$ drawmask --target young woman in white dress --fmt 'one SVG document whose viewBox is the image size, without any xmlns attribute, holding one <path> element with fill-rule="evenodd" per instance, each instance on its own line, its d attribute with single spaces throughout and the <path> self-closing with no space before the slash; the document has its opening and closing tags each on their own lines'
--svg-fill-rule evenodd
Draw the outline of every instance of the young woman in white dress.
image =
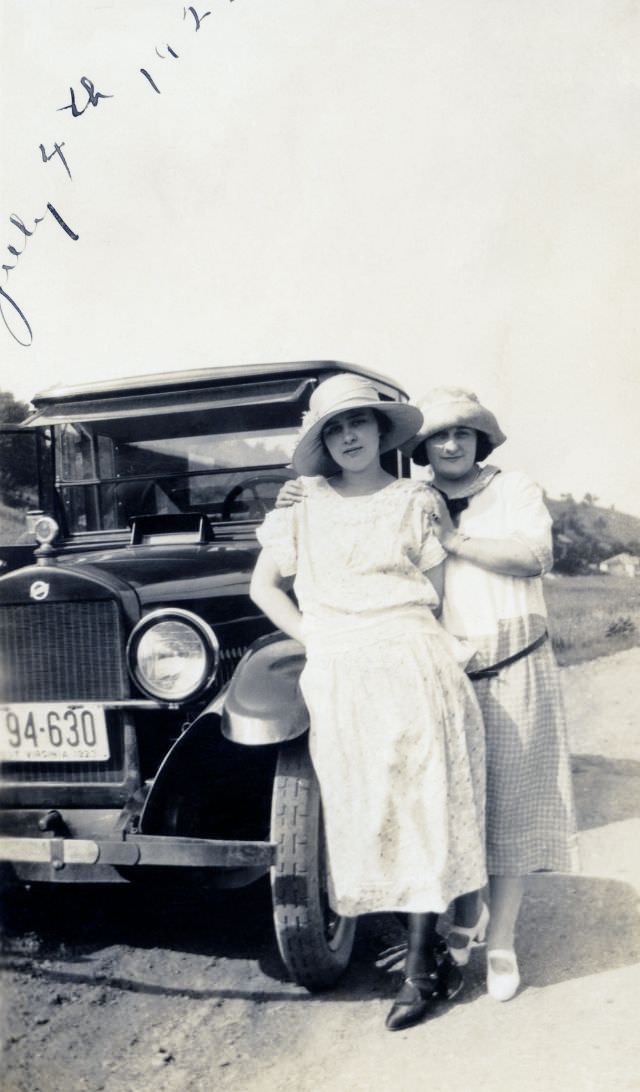
<svg viewBox="0 0 640 1092">
<path fill-rule="evenodd" d="M 310 714 L 310 752 L 319 783 L 325 824 L 331 903 L 337 914 L 352 916 L 381 910 L 408 913 L 409 939 L 404 984 L 386 1019 L 391 1031 L 412 1025 L 461 987 L 461 975 L 453 963 L 435 954 L 437 916 L 457 897 L 484 885 L 484 747 L 482 721 L 475 694 L 461 666 L 471 653 L 449 635 L 434 617 L 441 597 L 444 551 L 434 534 L 432 521 L 438 504 L 435 493 L 423 483 L 394 478 L 382 468 L 379 455 L 415 435 L 423 417 L 414 406 L 380 400 L 374 387 L 359 377 L 344 372 L 321 383 L 313 394 L 293 458 L 293 467 L 303 478 L 305 496 L 300 504 L 271 512 L 257 532 L 262 548 L 252 579 L 251 596 L 277 627 L 306 646 L 306 660 L 300 683 Z M 284 588 L 293 575 L 297 606 Z"/>
</svg>

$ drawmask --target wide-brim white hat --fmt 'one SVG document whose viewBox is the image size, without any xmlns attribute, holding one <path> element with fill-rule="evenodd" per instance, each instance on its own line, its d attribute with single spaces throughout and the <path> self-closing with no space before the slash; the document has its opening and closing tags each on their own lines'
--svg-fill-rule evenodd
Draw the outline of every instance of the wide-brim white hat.
<svg viewBox="0 0 640 1092">
<path fill-rule="evenodd" d="M 346 411 L 367 408 L 382 414 L 389 422 L 389 430 L 380 437 L 380 454 L 402 445 L 417 432 L 422 423 L 423 415 L 417 407 L 408 403 L 383 400 L 372 383 L 360 376 L 345 372 L 333 376 L 318 385 L 311 396 L 308 412 L 304 414 L 300 434 L 292 459 L 293 468 L 298 475 L 320 475 L 329 477 L 339 472 L 340 468 L 330 456 L 322 440 L 323 428 L 331 418 Z"/>
<path fill-rule="evenodd" d="M 403 453 L 411 457 L 416 448 L 424 441 L 442 430 L 459 426 L 472 428 L 485 434 L 491 451 L 506 441 L 506 435 L 502 432 L 495 416 L 480 403 L 476 394 L 463 388 L 443 387 L 433 389 L 416 402 L 423 415 L 423 425 L 409 441 L 400 445 Z"/>
</svg>

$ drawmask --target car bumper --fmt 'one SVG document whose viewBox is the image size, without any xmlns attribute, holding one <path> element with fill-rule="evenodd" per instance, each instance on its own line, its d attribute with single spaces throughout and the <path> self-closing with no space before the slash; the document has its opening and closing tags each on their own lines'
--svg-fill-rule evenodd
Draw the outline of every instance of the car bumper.
<svg viewBox="0 0 640 1092">
<path fill-rule="evenodd" d="M 145 866 L 213 868 L 220 869 L 255 868 L 267 868 L 275 862 L 276 843 L 257 841 L 240 841 L 124 833 L 121 838 L 99 839 L 52 837 L 43 838 L 21 837 L 0 837 L 0 861 L 13 864 L 51 864 L 55 870 L 76 866 L 109 865 L 119 867 Z"/>
</svg>

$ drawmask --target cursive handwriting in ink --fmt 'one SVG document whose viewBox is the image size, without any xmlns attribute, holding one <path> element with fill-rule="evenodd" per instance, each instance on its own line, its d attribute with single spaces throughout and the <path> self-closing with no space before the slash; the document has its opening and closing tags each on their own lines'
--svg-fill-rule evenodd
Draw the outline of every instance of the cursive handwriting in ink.
<svg viewBox="0 0 640 1092">
<path fill-rule="evenodd" d="M 140 71 L 145 77 L 157 93 L 160 94 L 161 92 L 151 75 L 145 68 L 141 68 Z M 172 58 L 177 59 L 179 58 L 179 54 L 167 43 L 166 47 L 168 50 Z M 160 52 L 157 46 L 155 48 L 155 52 L 158 57 L 162 59 L 166 59 L 166 55 Z"/>
<path fill-rule="evenodd" d="M 154 89 L 158 94 L 162 94 L 160 90 L 147 70 L 141 67 L 140 71 L 145 77 L 149 82 Z"/>
<path fill-rule="evenodd" d="M 62 149 L 65 145 L 64 140 L 61 145 L 54 141 L 54 149 L 49 156 L 47 155 L 43 144 L 38 145 L 42 156 L 42 161 L 46 163 L 52 159 L 54 155 L 58 155 L 70 179 L 72 179 L 72 175 Z"/>
<path fill-rule="evenodd" d="M 28 319 L 24 312 L 16 301 L 4 288 L 0 287 L 0 316 L 9 333 L 17 343 L 24 347 L 29 347 L 33 340 L 33 331 Z M 24 245 L 21 251 L 10 243 L 6 248 L 12 256 L 18 259 L 40 223 L 45 219 L 46 214 L 41 217 L 34 217 L 32 229 L 27 228 L 22 218 L 13 213 L 8 217 L 12 225 L 22 232 L 24 239 Z M 78 241 L 79 237 L 69 226 L 55 207 L 49 201 L 46 207 L 67 236 L 74 241 Z M 8 280 L 10 272 L 16 268 L 16 264 L 10 265 L 3 263 L 2 268 L 5 274 L 5 280 Z"/>
<path fill-rule="evenodd" d="M 4 288 L 0 287 L 0 315 L 9 333 L 17 343 L 24 347 L 28 347 L 32 344 L 33 338 L 33 334 L 32 329 L 28 320 L 15 300 L 6 292 Z M 16 331 L 12 326 L 10 319 L 14 322 L 18 331 L 20 331 L 29 340 L 22 340 Z M 5 311 L 5 302 L 13 310 L 9 312 L 9 318 Z"/>
<path fill-rule="evenodd" d="M 183 7 L 183 22 L 189 13 L 193 17 L 195 26 L 195 32 L 199 31 L 202 23 L 205 18 L 211 15 L 211 11 L 207 11 L 200 15 L 193 6 Z M 139 71 L 147 80 L 156 93 L 161 94 L 160 89 L 154 79 L 146 68 L 140 68 Z M 176 60 L 180 55 L 167 43 L 166 47 L 170 55 Z M 157 46 L 154 51 L 158 57 L 162 59 L 166 59 L 166 55 L 160 52 Z"/>
<path fill-rule="evenodd" d="M 65 232 L 73 241 L 78 241 L 79 237 L 66 223 L 55 208 L 51 203 L 47 203 L 47 209 L 48 209 Z"/>
<path fill-rule="evenodd" d="M 74 118 L 83 115 L 90 106 L 96 107 L 101 99 L 112 98 L 113 94 L 106 94 L 96 91 L 94 83 L 84 75 L 80 80 L 81 85 L 87 94 L 87 101 L 85 105 L 82 109 L 78 109 L 76 102 L 75 93 L 73 87 L 69 88 L 71 99 L 70 103 L 62 107 L 58 108 L 58 112 L 70 109 Z"/>
<path fill-rule="evenodd" d="M 195 21 L 195 28 L 196 32 L 199 30 L 202 22 L 207 16 L 211 15 L 211 11 L 204 12 L 200 17 L 193 6 L 189 6 L 188 8 L 183 8 L 183 20 L 186 19 L 187 12 L 191 14 Z"/>
<path fill-rule="evenodd" d="M 25 238 L 25 245 L 19 252 L 13 245 L 8 245 L 7 248 L 11 255 L 17 258 L 22 254 L 26 246 L 28 239 L 32 237 L 38 225 L 45 217 L 35 217 L 32 230 L 28 229 L 21 218 L 14 213 L 12 213 L 9 218 L 11 224 L 19 229 L 23 234 Z M 2 269 L 5 273 L 6 279 L 8 279 L 9 273 L 16 268 L 16 264 L 12 265 L 3 264 Z"/>
<path fill-rule="evenodd" d="M 33 331 L 26 314 L 5 288 L 0 287 L 0 317 L 13 339 L 22 346 L 29 347 L 33 341 Z M 101 99 L 114 98 L 113 94 L 97 91 L 94 81 L 83 75 L 79 82 L 86 95 L 86 103 L 79 107 L 74 87 L 69 88 L 70 102 L 56 110 L 61 111 L 70 110 L 73 118 L 81 117 L 90 106 L 97 107 Z M 7 281 L 11 272 L 16 269 L 17 261 L 38 226 L 46 216 L 34 217 L 32 228 L 28 228 L 20 217 L 12 213 L 9 218 L 11 225 L 22 233 L 24 245 L 21 250 L 12 244 L 7 244 L 6 250 L 15 261 L 11 264 L 4 261 L 0 267 Z M 67 160 L 62 150 L 65 146 L 65 141 L 53 143 L 53 150 L 48 155 L 44 143 L 39 146 L 43 164 L 49 163 L 57 154 L 71 181 L 72 175 Z M 189 15 L 193 20 L 193 30 L 199 31 L 204 20 L 212 14 L 210 10 L 199 13 L 193 5 L 183 7 L 183 22 Z M 51 203 L 47 203 L 46 209 L 72 241 L 78 241 L 79 237 L 66 222 L 59 212 Z M 160 89 L 147 69 L 139 69 L 156 93 L 161 94 Z M 166 42 L 167 53 L 174 59 L 179 59 L 179 54 Z M 165 54 L 156 47 L 155 52 L 160 59 L 167 59 Z"/>
</svg>

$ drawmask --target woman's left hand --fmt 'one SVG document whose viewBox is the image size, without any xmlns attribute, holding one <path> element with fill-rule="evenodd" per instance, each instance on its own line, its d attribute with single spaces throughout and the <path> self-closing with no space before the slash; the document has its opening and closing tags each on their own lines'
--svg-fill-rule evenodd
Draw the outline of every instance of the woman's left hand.
<svg viewBox="0 0 640 1092">
<path fill-rule="evenodd" d="M 450 536 L 456 534 L 456 529 L 452 521 L 445 502 L 440 496 L 435 496 L 435 510 L 431 518 L 431 522 L 434 532 L 444 549 L 447 549 L 447 542 Z"/>
</svg>

